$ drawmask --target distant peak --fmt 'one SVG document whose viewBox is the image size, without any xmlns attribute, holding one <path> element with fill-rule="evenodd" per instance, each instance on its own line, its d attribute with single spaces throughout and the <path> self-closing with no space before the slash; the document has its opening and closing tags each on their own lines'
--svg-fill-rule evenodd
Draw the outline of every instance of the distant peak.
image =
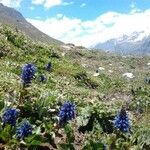
<svg viewBox="0 0 150 150">
<path fill-rule="evenodd" d="M 1 2 L 0 5 L 0 6 L 4 6 Z"/>
</svg>

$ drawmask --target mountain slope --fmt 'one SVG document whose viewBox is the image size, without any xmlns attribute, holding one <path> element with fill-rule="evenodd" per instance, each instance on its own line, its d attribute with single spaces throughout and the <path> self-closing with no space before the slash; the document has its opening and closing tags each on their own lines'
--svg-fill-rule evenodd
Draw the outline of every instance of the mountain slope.
<svg viewBox="0 0 150 150">
<path fill-rule="evenodd" d="M 144 55 L 150 55 L 150 35 L 148 36 L 147 37 L 146 33 L 142 32 L 134 32 L 130 35 L 124 35 L 121 37 L 108 40 L 105 42 L 96 44 L 94 47 L 94 48 L 99 49 L 107 50 L 108 51 L 117 53 L 126 54 Z"/>
<path fill-rule="evenodd" d="M 23 15 L 14 9 L 9 7 L 7 7 L 0 3 L 0 23 L 5 24 L 9 26 L 11 26 L 22 31 L 23 32 L 27 35 L 34 40 L 40 41 L 45 43 L 49 43 L 62 44 L 62 42 L 50 37 L 36 28 L 28 22 L 27 23 L 26 19 L 22 16 Z"/>
</svg>

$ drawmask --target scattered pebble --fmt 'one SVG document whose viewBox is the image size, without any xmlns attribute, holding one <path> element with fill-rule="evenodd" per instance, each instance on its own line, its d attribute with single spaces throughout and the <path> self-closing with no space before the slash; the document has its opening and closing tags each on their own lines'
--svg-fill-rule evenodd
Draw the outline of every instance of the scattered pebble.
<svg viewBox="0 0 150 150">
<path fill-rule="evenodd" d="M 100 69 L 101 71 L 106 69 L 102 67 L 99 67 L 99 71 Z"/>
<path fill-rule="evenodd" d="M 113 73 L 113 70 L 108 70 L 109 73 Z"/>
<path fill-rule="evenodd" d="M 64 51 L 61 55 L 62 55 L 63 58 L 65 55 Z"/>
<path fill-rule="evenodd" d="M 135 77 L 132 73 L 125 73 L 124 72 L 123 77 L 131 78 L 131 79 Z"/>
<path fill-rule="evenodd" d="M 81 65 L 85 68 L 87 65 L 86 64 L 83 64 Z"/>
<path fill-rule="evenodd" d="M 94 76 L 99 76 L 100 74 L 101 73 L 97 72 L 92 75 Z"/>
</svg>

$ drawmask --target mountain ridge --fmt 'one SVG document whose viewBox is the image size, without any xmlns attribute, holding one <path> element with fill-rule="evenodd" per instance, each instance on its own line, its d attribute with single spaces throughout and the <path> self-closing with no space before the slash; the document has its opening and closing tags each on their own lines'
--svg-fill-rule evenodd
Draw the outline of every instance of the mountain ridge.
<svg viewBox="0 0 150 150">
<path fill-rule="evenodd" d="M 27 22 L 27 21 L 20 12 L 16 10 L 13 8 L 5 6 L 1 3 L 0 4 L 0 23 L 6 25 L 16 28 L 17 30 L 21 30 L 23 32 L 28 36 L 33 39 L 33 40 L 38 41 L 49 44 L 51 43 L 60 45 L 60 44 L 64 43 L 51 37 L 42 32 L 31 24 L 32 23 Z"/>
<path fill-rule="evenodd" d="M 150 41 L 150 35 L 145 35 L 147 34 L 143 32 L 145 31 L 140 31 L 142 32 L 133 32 L 132 34 L 128 35 L 123 35 L 117 38 L 113 38 L 108 40 L 104 42 L 97 43 L 97 44 L 93 46 L 93 48 L 105 50 L 115 53 L 125 54 L 144 55 L 150 55 L 150 47 L 149 49 Z"/>
</svg>

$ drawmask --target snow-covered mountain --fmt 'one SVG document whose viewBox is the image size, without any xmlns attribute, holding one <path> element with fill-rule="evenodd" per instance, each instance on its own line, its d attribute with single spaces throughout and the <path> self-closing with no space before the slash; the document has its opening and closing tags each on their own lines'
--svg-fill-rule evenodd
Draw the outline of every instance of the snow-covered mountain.
<svg viewBox="0 0 150 150">
<path fill-rule="evenodd" d="M 100 49 L 112 52 L 124 54 L 128 54 L 143 55 L 150 55 L 150 34 L 147 33 L 143 31 L 139 32 L 133 32 L 132 34 L 128 35 L 124 35 L 120 37 L 111 39 L 106 41 L 102 43 L 101 42 L 92 47 L 94 48 L 99 49 Z"/>
</svg>

